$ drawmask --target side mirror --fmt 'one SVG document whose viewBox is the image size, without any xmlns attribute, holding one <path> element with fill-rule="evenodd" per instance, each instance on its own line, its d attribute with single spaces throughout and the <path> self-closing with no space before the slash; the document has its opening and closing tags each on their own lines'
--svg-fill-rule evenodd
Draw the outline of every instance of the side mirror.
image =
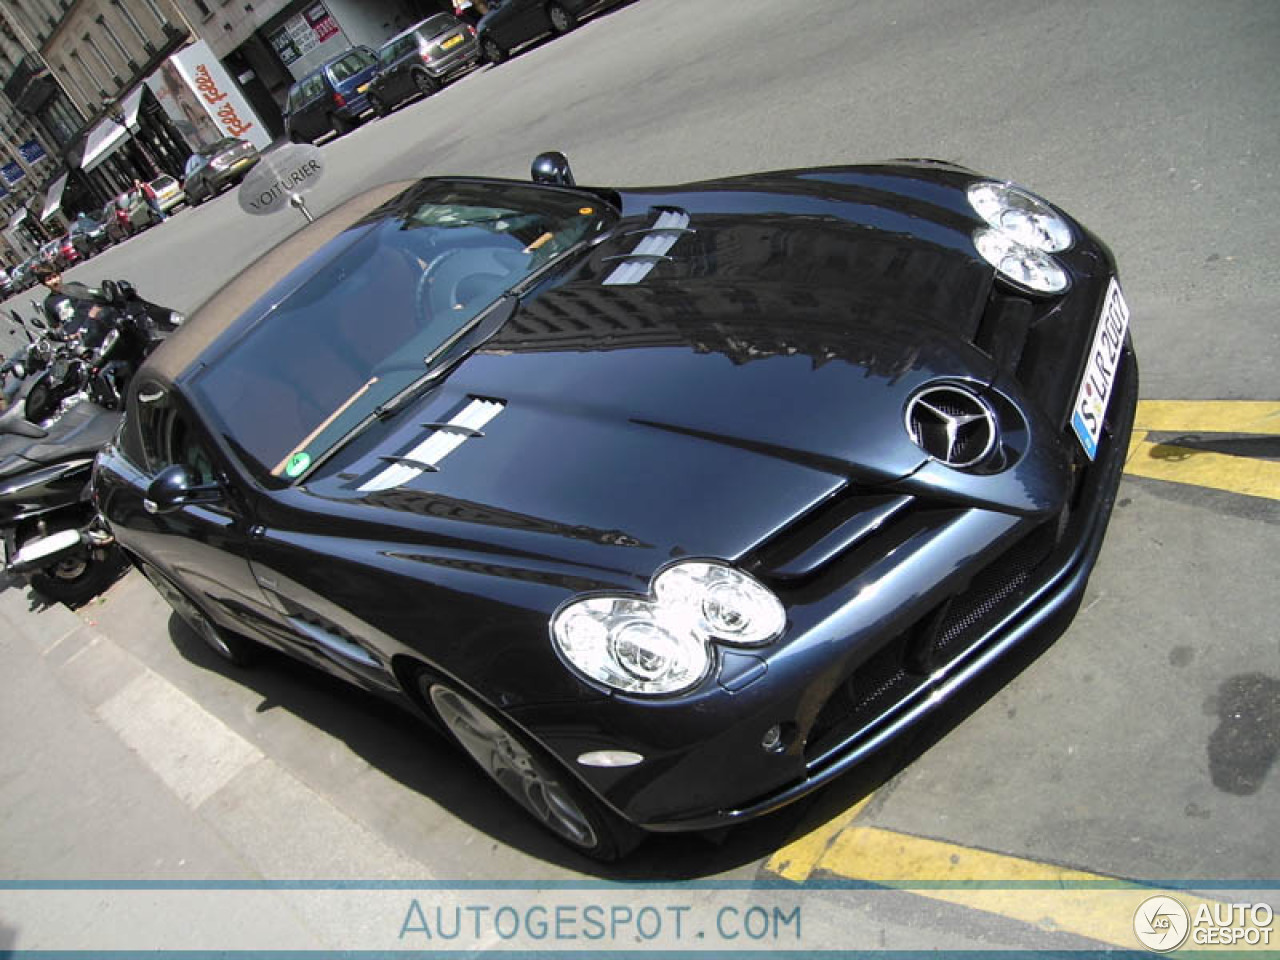
<svg viewBox="0 0 1280 960">
<path fill-rule="evenodd" d="M 186 465 L 174 464 L 161 471 L 152 481 L 148 488 L 143 504 L 149 514 L 167 514 L 188 505 L 217 502 L 222 499 L 222 492 L 217 484 L 195 484 Z"/>
<path fill-rule="evenodd" d="M 575 181 L 566 156 L 562 152 L 544 152 L 535 158 L 531 167 L 531 177 L 534 182 L 538 183 L 569 187 L 575 186 Z"/>
</svg>

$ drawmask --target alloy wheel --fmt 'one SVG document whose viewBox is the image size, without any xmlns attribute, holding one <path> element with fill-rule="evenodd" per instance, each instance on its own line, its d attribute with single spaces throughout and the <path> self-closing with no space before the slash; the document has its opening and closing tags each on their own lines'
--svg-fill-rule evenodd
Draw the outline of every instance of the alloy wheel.
<svg viewBox="0 0 1280 960">
<path fill-rule="evenodd" d="M 445 685 L 435 684 L 429 688 L 431 701 L 442 721 L 464 749 L 508 794 L 550 829 L 576 846 L 587 849 L 597 846 L 597 835 L 589 819 L 552 766 L 527 748 L 518 736 L 460 694 Z"/>
</svg>

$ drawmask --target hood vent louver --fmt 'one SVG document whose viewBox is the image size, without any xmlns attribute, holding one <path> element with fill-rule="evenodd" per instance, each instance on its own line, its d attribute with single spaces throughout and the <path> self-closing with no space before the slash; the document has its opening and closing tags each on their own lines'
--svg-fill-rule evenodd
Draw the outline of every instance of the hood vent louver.
<svg viewBox="0 0 1280 960">
<path fill-rule="evenodd" d="M 638 235 L 643 237 L 630 253 L 603 258 L 605 262 L 620 261 L 619 265 L 602 281 L 603 285 L 618 285 L 635 284 L 644 279 L 657 263 L 673 259 L 667 254 L 682 236 L 696 232 L 688 226 L 691 219 L 687 212 L 674 208 L 659 208 L 658 216 L 652 226 L 629 232 L 623 236 Z"/>
<path fill-rule="evenodd" d="M 424 428 L 432 431 L 431 435 L 404 454 L 396 456 L 383 456 L 378 459 L 390 464 L 358 488 L 362 492 L 376 492 L 401 486 L 415 479 L 425 472 L 437 472 L 441 461 L 469 439 L 483 437 L 482 428 L 495 418 L 505 407 L 505 402 L 498 400 L 473 398 L 464 408 L 447 422 L 420 424 Z"/>
</svg>

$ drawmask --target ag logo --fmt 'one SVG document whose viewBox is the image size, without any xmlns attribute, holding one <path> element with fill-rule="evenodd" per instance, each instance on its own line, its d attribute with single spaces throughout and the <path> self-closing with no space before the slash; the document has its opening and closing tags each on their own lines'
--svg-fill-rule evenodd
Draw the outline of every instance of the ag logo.
<svg viewBox="0 0 1280 960">
<path fill-rule="evenodd" d="M 1134 917 L 1134 932 L 1142 946 L 1156 952 L 1168 952 L 1180 946 L 1186 939 L 1190 925 L 1189 914 L 1180 902 L 1170 896 L 1158 895 L 1148 899 L 1139 906 Z"/>
</svg>

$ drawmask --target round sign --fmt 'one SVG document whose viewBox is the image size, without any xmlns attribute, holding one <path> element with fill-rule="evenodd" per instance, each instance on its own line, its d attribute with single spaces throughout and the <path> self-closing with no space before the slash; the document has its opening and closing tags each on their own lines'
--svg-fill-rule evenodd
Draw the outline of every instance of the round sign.
<svg viewBox="0 0 1280 960">
<path fill-rule="evenodd" d="M 238 200 L 242 211 L 255 215 L 271 214 L 285 208 L 294 197 L 298 197 L 314 188 L 323 174 L 324 166 L 320 149 L 311 144 L 287 144 L 279 149 L 263 154 L 258 163 L 243 180 L 238 192 Z"/>
</svg>

